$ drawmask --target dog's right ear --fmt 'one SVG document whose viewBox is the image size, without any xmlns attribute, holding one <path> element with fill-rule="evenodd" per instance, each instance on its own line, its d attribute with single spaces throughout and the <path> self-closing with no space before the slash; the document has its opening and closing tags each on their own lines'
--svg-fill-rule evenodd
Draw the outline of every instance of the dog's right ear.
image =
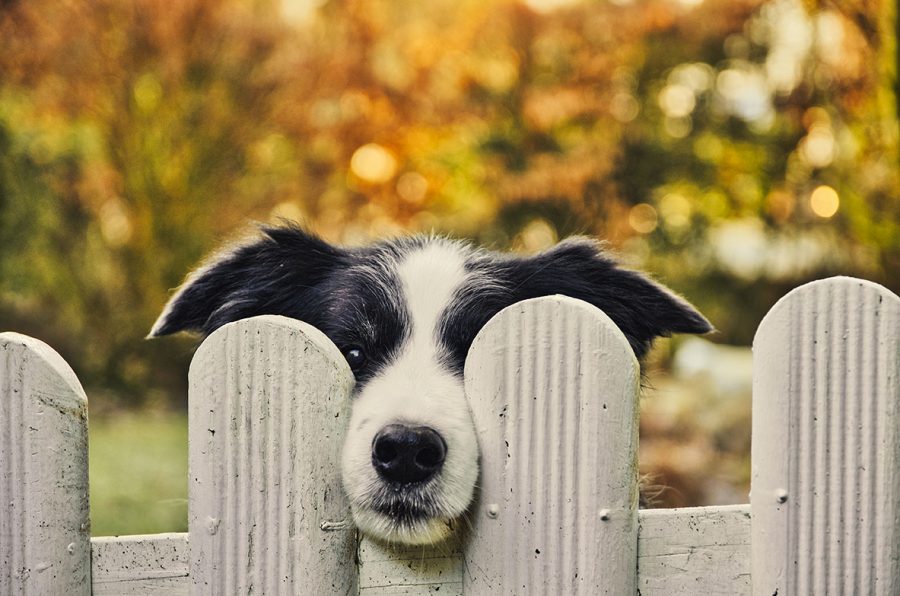
<svg viewBox="0 0 900 596">
<path fill-rule="evenodd" d="M 199 331 L 207 335 L 228 322 L 263 314 L 281 314 L 301 319 L 304 312 L 316 307 L 315 287 L 333 271 L 348 261 L 348 253 L 295 226 L 263 227 L 261 238 L 213 256 L 207 263 L 191 274 L 168 302 L 147 337 L 156 337 L 183 331 Z"/>
</svg>

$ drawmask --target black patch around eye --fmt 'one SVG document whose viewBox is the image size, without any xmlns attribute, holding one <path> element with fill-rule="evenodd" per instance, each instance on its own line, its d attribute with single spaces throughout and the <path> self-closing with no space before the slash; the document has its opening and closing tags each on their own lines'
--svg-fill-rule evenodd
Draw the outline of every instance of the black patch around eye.
<svg viewBox="0 0 900 596">
<path fill-rule="evenodd" d="M 354 373 L 357 391 L 393 358 L 408 333 L 408 316 L 403 306 L 398 282 L 383 269 L 378 272 L 387 274 L 380 276 L 368 275 L 353 267 L 337 273 L 323 285 L 323 294 L 327 297 L 321 304 L 320 329 L 338 346 Z M 375 256 L 357 252 L 358 263 L 373 262 Z"/>
<path fill-rule="evenodd" d="M 498 312 L 515 301 L 514 295 L 507 289 L 508 283 L 500 271 L 480 271 L 479 273 L 489 275 L 493 283 L 485 289 L 476 285 L 465 288 L 455 296 L 450 306 L 442 316 L 439 335 L 445 351 L 444 363 L 456 375 L 462 376 L 468 351 L 474 339 L 483 326 Z"/>
</svg>

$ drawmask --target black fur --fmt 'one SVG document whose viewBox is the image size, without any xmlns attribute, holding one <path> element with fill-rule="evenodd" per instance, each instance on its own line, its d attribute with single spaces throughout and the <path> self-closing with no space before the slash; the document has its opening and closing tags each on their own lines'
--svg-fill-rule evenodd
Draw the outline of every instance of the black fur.
<svg viewBox="0 0 900 596">
<path fill-rule="evenodd" d="M 674 332 L 689 333 L 707 333 L 713 329 L 709 322 L 684 300 L 638 272 L 622 269 L 602 250 L 598 242 L 585 238 L 573 238 L 562 242 L 550 250 L 531 257 L 498 257 L 494 255 L 472 262 L 471 268 L 494 282 L 480 291 L 476 288 L 464 288 L 442 325 L 442 338 L 451 355 L 450 364 L 461 372 L 467 352 L 479 330 L 500 310 L 522 300 L 558 294 L 580 299 L 597 307 L 609 316 L 625 335 L 638 358 L 643 358 L 655 337 L 669 335 Z"/>
<path fill-rule="evenodd" d="M 311 235 L 291 227 L 265 227 L 262 238 L 222 256 L 215 257 L 211 263 L 191 275 L 152 331 L 150 336 L 161 336 L 185 330 L 199 331 L 207 335 L 228 322 L 261 314 L 280 314 L 297 318 L 315 325 L 320 322 L 321 308 L 328 301 L 319 287 L 337 271 L 346 268 L 352 260 L 349 252 L 335 247 Z"/>
<path fill-rule="evenodd" d="M 399 257 L 434 240 L 420 237 L 390 241 L 360 249 L 337 248 L 296 227 L 264 227 L 261 239 L 239 248 L 191 275 L 152 331 L 152 337 L 190 329 L 208 335 L 225 323 L 261 314 L 278 314 L 302 320 L 322 330 L 345 353 L 359 347 L 367 356 L 365 363 L 354 370 L 359 385 L 388 363 L 408 333 L 409 323 L 399 284 L 391 265 Z M 581 238 L 564 241 L 552 249 L 532 257 L 516 257 L 467 249 L 467 269 L 476 275 L 460 290 L 445 312 L 439 333 L 449 369 L 461 375 L 467 352 L 480 328 L 501 309 L 521 300 L 559 293 L 589 302 L 604 311 L 624 333 L 638 358 L 644 357 L 653 338 L 677 332 L 706 333 L 713 328 L 691 305 L 639 273 L 619 268 L 595 241 Z"/>
</svg>

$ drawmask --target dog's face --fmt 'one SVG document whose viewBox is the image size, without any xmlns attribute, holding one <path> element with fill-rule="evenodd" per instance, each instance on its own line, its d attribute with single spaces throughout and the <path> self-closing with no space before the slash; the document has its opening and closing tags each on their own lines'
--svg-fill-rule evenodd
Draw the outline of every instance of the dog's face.
<svg viewBox="0 0 900 596">
<path fill-rule="evenodd" d="M 654 337 L 675 332 L 704 333 L 711 330 L 709 323 L 686 302 L 638 273 L 618 268 L 596 243 L 585 239 L 567 240 L 548 252 L 526 258 L 498 255 L 442 238 L 420 237 L 389 241 L 366 248 L 347 249 L 335 247 L 295 227 L 265 228 L 263 238 L 217 256 L 191 276 L 169 302 L 150 334 L 155 337 L 189 329 L 209 334 L 224 323 L 262 314 L 277 314 L 300 319 L 322 330 L 342 351 L 356 378 L 351 417 L 342 456 L 342 479 L 359 529 L 379 539 L 412 544 L 436 542 L 451 534 L 454 523 L 470 506 L 478 473 L 478 449 L 462 381 L 466 354 L 477 333 L 495 313 L 520 300 L 559 293 L 590 302 L 604 311 L 623 331 L 639 359 L 644 355 Z"/>
</svg>

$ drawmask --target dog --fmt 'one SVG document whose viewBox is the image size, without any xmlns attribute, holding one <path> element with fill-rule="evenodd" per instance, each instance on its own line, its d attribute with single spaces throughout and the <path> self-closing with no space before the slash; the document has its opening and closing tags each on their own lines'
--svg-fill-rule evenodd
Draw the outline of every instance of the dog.
<svg viewBox="0 0 900 596">
<path fill-rule="evenodd" d="M 336 247 L 295 225 L 263 226 L 260 237 L 215 255 L 191 275 L 169 300 L 149 336 L 161 336 L 187 330 L 209 334 L 226 323 L 256 315 L 275 314 L 295 318 L 319 328 L 340 349 L 356 378 L 350 423 L 341 458 L 342 479 L 356 525 L 363 533 L 384 541 L 409 544 L 435 543 L 447 538 L 471 504 L 478 475 L 478 451 L 475 432 L 463 388 L 463 370 L 467 352 L 479 330 L 501 309 L 525 299 L 560 294 L 586 301 L 604 311 L 624 333 L 639 360 L 644 357 L 653 339 L 676 332 L 702 334 L 713 330 L 709 322 L 687 302 L 642 274 L 620 267 L 599 242 L 585 238 L 571 238 L 540 254 L 523 257 L 492 252 L 440 236 L 420 236 L 394 239 L 359 248 Z"/>
</svg>

